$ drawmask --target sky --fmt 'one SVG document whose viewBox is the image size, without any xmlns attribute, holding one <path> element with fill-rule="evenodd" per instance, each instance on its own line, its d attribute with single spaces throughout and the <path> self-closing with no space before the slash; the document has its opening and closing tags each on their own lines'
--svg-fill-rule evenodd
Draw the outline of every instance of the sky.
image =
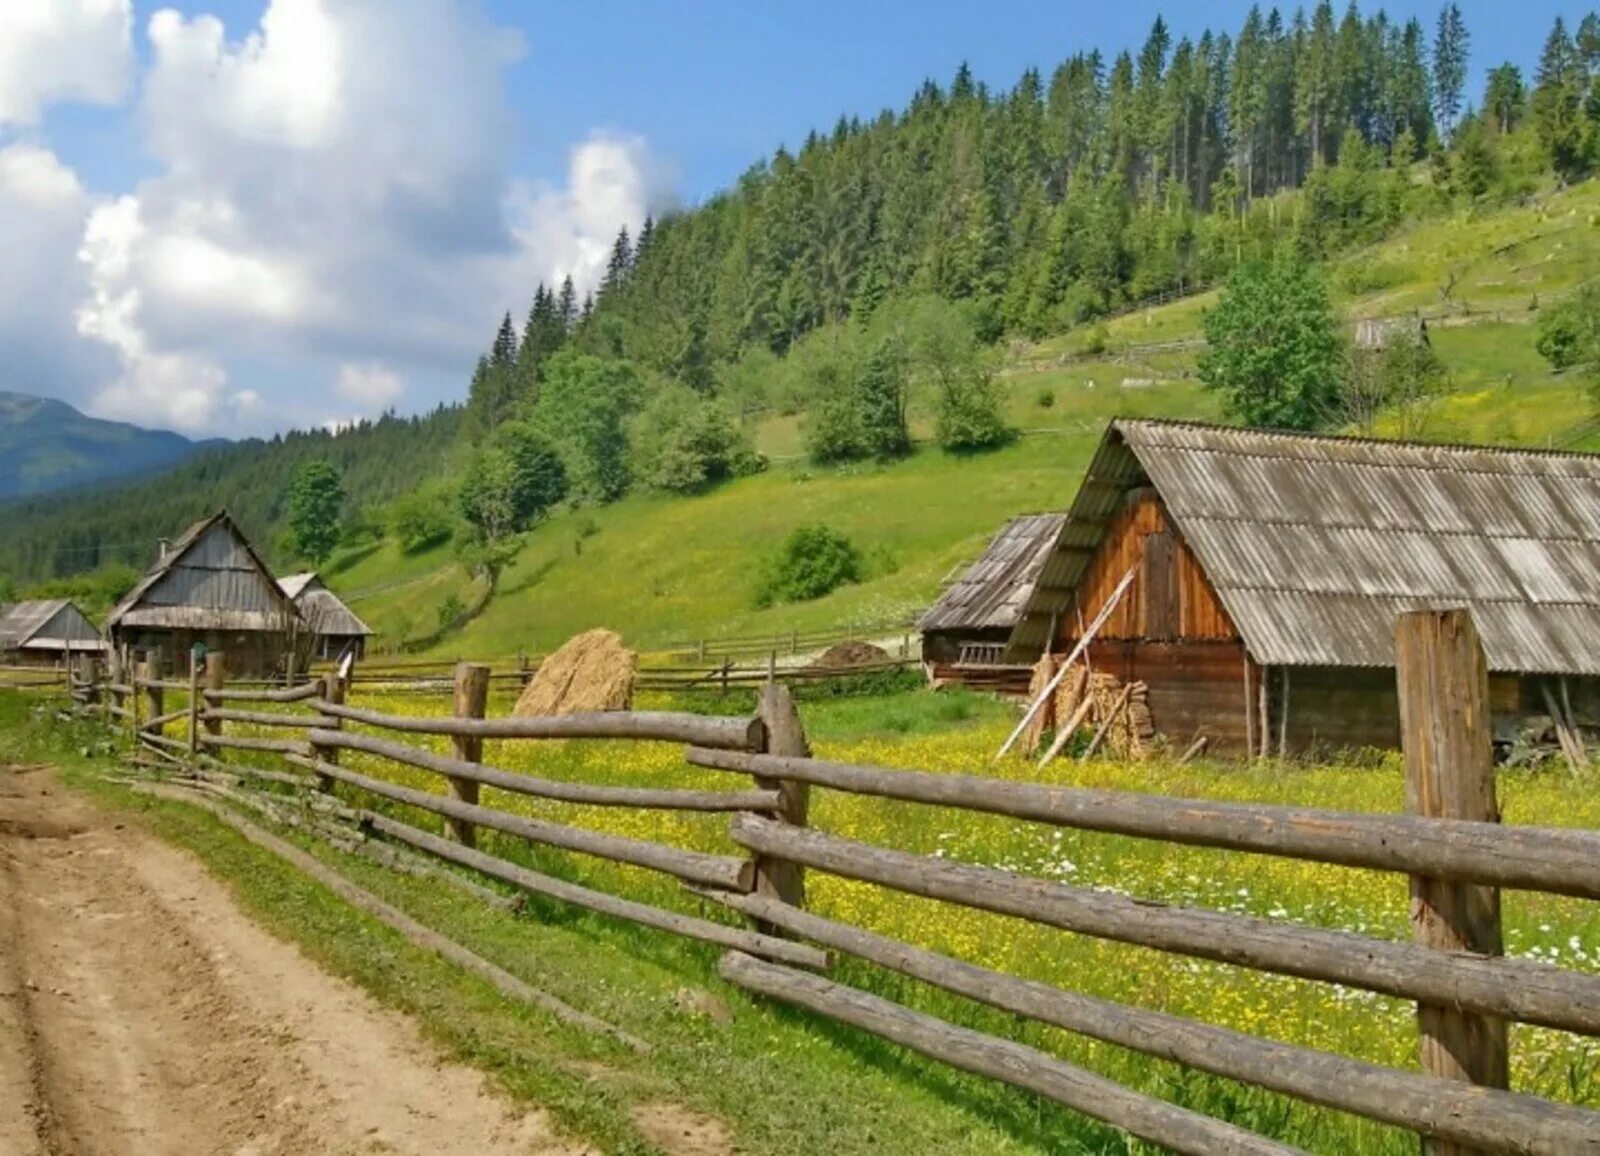
<svg viewBox="0 0 1600 1156">
<path fill-rule="evenodd" d="M 426 409 L 463 398 L 472 366 L 505 311 L 521 317 L 540 281 L 595 284 L 617 228 L 711 197 L 766 155 L 846 116 L 900 108 L 925 77 L 946 82 L 964 60 L 991 87 L 1008 89 L 1027 66 L 1048 70 L 1074 51 L 1136 49 L 1159 12 L 1179 35 L 1239 28 L 1248 3 L 896 0 L 587 0 L 565 3 L 485 0 L 0 0 L 0 388 L 60 398 L 92 414 L 202 436 L 240 437 Z M 1487 68 L 1509 58 L 1530 72 L 1555 15 L 1576 24 L 1585 8 L 1539 0 L 1510 3 L 1462 2 L 1472 36 L 1473 94 Z M 1419 16 L 1432 30 L 1437 3 L 1388 3 L 1391 17 Z"/>
</svg>

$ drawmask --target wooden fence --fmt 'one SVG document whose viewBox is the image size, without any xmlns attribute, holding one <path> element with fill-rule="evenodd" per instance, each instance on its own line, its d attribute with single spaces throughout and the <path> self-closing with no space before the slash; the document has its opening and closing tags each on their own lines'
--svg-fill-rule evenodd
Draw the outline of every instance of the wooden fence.
<svg viewBox="0 0 1600 1156">
<path fill-rule="evenodd" d="M 1600 1037 L 1600 976 L 1502 952 L 1499 890 L 1507 887 L 1600 901 L 1600 831 L 1500 825 L 1491 757 L 1486 663 L 1471 618 L 1463 610 L 1406 614 L 1396 628 L 1408 813 L 1388 815 L 1178 798 L 859 765 L 812 758 L 789 689 L 765 684 L 754 718 L 628 711 L 547 718 L 486 718 L 487 668 L 463 664 L 454 675 L 455 715 L 424 719 L 349 706 L 335 676 L 301 689 L 234 689 L 225 683 L 220 655 L 183 683 L 139 673 L 73 689 L 82 702 L 132 726 L 144 758 L 198 791 L 272 815 L 291 798 L 311 808 L 311 829 L 343 846 L 442 861 L 553 900 L 725 948 L 719 972 L 731 984 L 874 1034 L 952 1066 L 1007 1082 L 1181 1153 L 1284 1153 L 1287 1145 L 1123 1086 L 1033 1047 L 947 1022 L 828 977 L 829 952 L 843 953 L 1020 1017 L 1419 1134 L 1428 1153 L 1600 1153 L 1600 1111 L 1509 1091 L 1507 1023 L 1518 1022 Z M 806 910 L 804 874 L 811 870 L 1092 937 L 1382 994 L 1417 1004 L 1421 1070 L 1397 1069 L 1010 976 Z M 817 789 L 1178 844 L 1391 872 L 1409 881 L 1414 939 L 1404 943 L 1274 919 L 1175 905 L 865 843 L 809 825 L 809 796 Z M 483 741 L 563 739 L 682 743 L 687 763 L 732 776 L 726 790 L 642 788 L 547 780 L 485 764 Z M 541 873 L 476 848 L 479 829 L 665 874 L 749 921 L 746 926 L 672 910 Z M 510 813 L 480 800 L 484 785 L 525 796 L 611 807 L 728 813 L 737 855 L 713 854 Z M 444 793 L 417 790 L 340 763 L 347 751 L 440 776 Z M 278 756 L 281 770 L 227 759 L 233 750 Z M 451 738 L 450 755 L 405 741 L 417 735 Z M 186 690 L 185 709 L 167 711 L 163 695 Z M 230 734 L 241 723 L 291 737 Z M 431 814 L 438 831 L 395 815 Z M 186 719 L 182 738 L 165 732 Z"/>
</svg>

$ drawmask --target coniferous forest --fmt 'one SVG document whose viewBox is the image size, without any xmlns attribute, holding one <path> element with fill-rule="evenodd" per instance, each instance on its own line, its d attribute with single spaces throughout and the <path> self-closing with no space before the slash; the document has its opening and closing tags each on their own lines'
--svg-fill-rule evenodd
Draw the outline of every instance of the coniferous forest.
<svg viewBox="0 0 1600 1156">
<path fill-rule="evenodd" d="M 559 502 L 607 502 L 638 488 L 690 491 L 765 465 L 747 442 L 744 419 L 770 410 L 802 414 L 810 457 L 822 462 L 905 453 L 907 393 L 914 383 L 933 399 L 941 445 L 975 451 L 1006 439 L 991 394 L 998 351 L 1011 341 L 1042 338 L 1122 308 L 1219 283 L 1244 264 L 1287 255 L 1308 265 L 1385 236 L 1404 222 L 1469 206 L 1503 204 L 1587 175 L 1600 160 L 1600 17 L 1554 22 L 1538 60 L 1496 63 L 1480 89 L 1467 81 L 1494 46 L 1477 44 L 1454 2 L 1429 23 L 1324 2 L 1310 9 L 1251 9 L 1240 27 L 1178 37 L 1158 18 L 1137 52 L 1079 54 L 996 90 L 962 69 L 945 83 L 924 82 L 902 110 L 849 116 L 756 164 L 720 196 L 618 233 L 603 281 L 588 294 L 566 281 L 531 287 L 531 304 L 508 312 L 476 366 L 463 367 L 464 404 L 417 419 L 385 419 L 340 435 L 298 434 L 207 453 L 170 476 L 113 490 L 20 502 L 1 511 L 0 570 L 21 584 L 147 559 L 151 540 L 222 504 L 264 536 L 283 530 L 288 479 L 305 460 L 328 459 L 341 470 L 349 524 L 430 540 L 455 534 L 470 566 L 494 572 L 507 539 Z"/>
</svg>

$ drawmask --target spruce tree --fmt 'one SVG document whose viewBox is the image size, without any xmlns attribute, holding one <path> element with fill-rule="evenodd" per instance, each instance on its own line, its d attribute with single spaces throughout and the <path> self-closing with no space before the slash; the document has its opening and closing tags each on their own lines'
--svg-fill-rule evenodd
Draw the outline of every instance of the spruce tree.
<svg viewBox="0 0 1600 1156">
<path fill-rule="evenodd" d="M 571 332 L 578 323 L 578 306 L 573 278 L 568 274 L 563 279 L 557 304 L 557 314 L 563 334 Z M 642 232 L 641 237 L 641 248 L 643 247 L 644 237 Z"/>
<path fill-rule="evenodd" d="M 1452 1 L 1444 6 L 1440 13 L 1433 52 L 1433 102 L 1436 125 L 1441 136 L 1447 141 L 1452 139 L 1462 105 L 1468 58 L 1469 35 L 1458 5 Z"/>
</svg>

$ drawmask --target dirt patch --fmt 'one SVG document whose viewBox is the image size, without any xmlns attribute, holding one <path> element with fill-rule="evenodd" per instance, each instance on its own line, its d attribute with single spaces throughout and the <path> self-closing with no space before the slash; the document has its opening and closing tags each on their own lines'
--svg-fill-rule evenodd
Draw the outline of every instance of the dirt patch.
<svg viewBox="0 0 1600 1156">
<path fill-rule="evenodd" d="M 868 667 L 892 661 L 889 653 L 874 645 L 863 641 L 847 641 L 831 646 L 809 664 L 808 669 L 819 670 L 843 670 L 859 667 Z"/>
<path fill-rule="evenodd" d="M 591 630 L 574 637 L 543 661 L 515 705 L 513 713 L 518 716 L 548 716 L 590 711 L 626 710 L 631 706 L 637 656 L 623 645 L 620 635 L 608 630 Z"/>
<path fill-rule="evenodd" d="M 572 1156 L 593 1151 L 561 1142 L 543 1112 L 525 1110 L 492 1091 L 480 1072 L 443 1060 L 406 1018 L 384 1010 L 357 988 L 320 971 L 297 951 L 251 923 L 193 857 L 99 815 L 74 796 L 55 790 L 49 775 L 0 771 L 0 973 L 0 1156 L 206 1156 L 287 1156 L 305 1153 L 467 1156 Z M 72 837 L 40 838 L 39 831 L 71 831 Z"/>
<path fill-rule="evenodd" d="M 632 1121 L 640 1133 L 648 1142 L 673 1156 L 730 1156 L 734 1151 L 731 1137 L 725 1125 L 714 1117 L 693 1111 L 672 1103 L 658 1102 L 638 1106 L 631 1113 Z"/>
</svg>

